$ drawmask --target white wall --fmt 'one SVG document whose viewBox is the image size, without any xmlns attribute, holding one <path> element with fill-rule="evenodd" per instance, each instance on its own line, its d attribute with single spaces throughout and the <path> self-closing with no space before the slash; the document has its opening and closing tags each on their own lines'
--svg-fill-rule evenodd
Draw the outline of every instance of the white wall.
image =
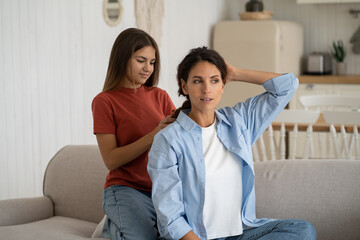
<svg viewBox="0 0 360 240">
<path fill-rule="evenodd" d="M 51 157 L 63 146 L 69 144 L 95 143 L 94 138 L 91 133 L 92 124 L 90 103 L 93 95 L 101 89 L 106 69 L 107 61 L 112 42 L 119 32 L 126 26 L 135 26 L 135 21 L 132 2 L 124 1 L 124 7 L 129 11 L 124 11 L 124 18 L 121 26 L 114 28 L 107 27 L 102 17 L 102 1 L 74 0 L 59 0 L 55 1 L 37 0 L 16 0 L 10 1 L 0 0 L 0 47 L 1 51 L 0 70 L 0 108 L 2 113 L 0 119 L 1 140 L 0 145 L 0 199 L 33 196 L 42 194 L 42 182 L 44 170 Z"/>
<path fill-rule="evenodd" d="M 96 144 L 92 131 L 91 101 L 96 94 L 101 91 L 107 67 L 108 59 L 113 42 L 118 34 L 126 28 L 135 26 L 134 4 L 133 0 L 123 0 L 124 14 L 120 25 L 116 27 L 107 26 L 102 17 L 102 0 L 0 0 L 0 170 L 0 199 L 35 196 L 41 195 L 43 174 L 48 161 L 60 148 L 68 144 Z M 177 89 L 175 77 L 177 64 L 191 48 L 204 45 L 211 46 L 212 25 L 221 20 L 238 20 L 238 13 L 244 9 L 245 0 L 165 0 L 165 16 L 163 20 L 163 36 L 160 45 L 162 69 L 159 86 L 168 91 L 177 107 L 184 100 L 177 97 Z M 359 19 L 354 19 L 346 12 L 352 7 L 360 9 L 360 4 L 297 5 L 294 0 L 265 0 L 265 8 L 275 12 L 274 19 L 293 20 L 302 23 L 305 29 L 305 51 L 326 50 L 333 39 L 349 39 L 359 24 Z M 348 54 L 349 73 L 360 74 L 359 55 Z"/>
</svg>

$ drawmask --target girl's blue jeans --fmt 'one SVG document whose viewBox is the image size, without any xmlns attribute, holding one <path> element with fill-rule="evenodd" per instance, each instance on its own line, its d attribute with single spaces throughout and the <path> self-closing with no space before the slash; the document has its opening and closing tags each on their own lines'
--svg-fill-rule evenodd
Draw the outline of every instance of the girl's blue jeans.
<svg viewBox="0 0 360 240">
<path fill-rule="evenodd" d="M 109 238 L 113 240 L 157 240 L 159 235 L 158 233 L 156 223 L 156 216 L 150 193 L 125 186 L 116 185 L 108 187 L 104 190 L 103 199 L 103 208 L 107 217 L 105 221 L 103 231 L 102 233 L 103 237 Z"/>
</svg>

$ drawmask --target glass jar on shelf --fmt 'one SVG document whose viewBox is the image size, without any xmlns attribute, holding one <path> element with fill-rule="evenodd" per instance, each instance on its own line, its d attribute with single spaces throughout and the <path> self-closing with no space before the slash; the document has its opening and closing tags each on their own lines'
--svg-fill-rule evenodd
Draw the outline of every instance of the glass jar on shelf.
<svg viewBox="0 0 360 240">
<path fill-rule="evenodd" d="M 246 4 L 245 6 L 246 10 L 246 12 L 262 12 L 263 10 L 263 4 L 262 0 L 249 0 Z"/>
</svg>

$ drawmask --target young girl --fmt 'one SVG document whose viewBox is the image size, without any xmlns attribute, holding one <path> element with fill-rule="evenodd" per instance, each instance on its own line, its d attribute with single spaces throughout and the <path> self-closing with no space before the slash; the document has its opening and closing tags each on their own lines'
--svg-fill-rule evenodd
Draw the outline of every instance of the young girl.
<svg viewBox="0 0 360 240">
<path fill-rule="evenodd" d="M 154 135 L 174 120 L 171 115 L 175 108 L 171 100 L 166 92 L 156 87 L 158 81 L 160 65 L 160 59 L 158 47 L 154 39 L 142 30 L 131 28 L 120 33 L 113 46 L 110 57 L 108 69 L 103 91 L 94 98 L 92 105 L 94 124 L 94 131 L 103 160 L 106 166 L 110 171 L 106 178 L 105 189 L 103 199 L 103 207 L 107 217 L 103 229 L 103 236 L 113 239 L 148 240 L 157 239 L 158 234 L 156 224 L 156 217 L 151 198 L 151 181 L 146 169 L 148 161 L 148 152 L 153 140 Z"/>
<path fill-rule="evenodd" d="M 287 220 L 257 219 L 255 212 L 254 172 L 251 146 L 287 104 L 297 89 L 298 81 L 293 74 L 279 74 L 238 69 L 226 63 L 216 51 L 205 48 L 198 48 L 192 50 L 179 65 L 177 78 L 179 87 L 179 94 L 187 98 L 174 123 L 157 134 L 149 154 L 148 171 L 153 182 L 152 197 L 158 219 L 158 225 L 161 235 L 167 239 L 230 239 L 234 240 L 257 239 L 316 239 L 316 234 L 312 224 L 301 220 Z M 222 96 L 224 89 L 224 84 L 230 81 L 242 81 L 261 85 L 265 88 L 266 92 L 230 107 L 214 110 Z"/>
</svg>

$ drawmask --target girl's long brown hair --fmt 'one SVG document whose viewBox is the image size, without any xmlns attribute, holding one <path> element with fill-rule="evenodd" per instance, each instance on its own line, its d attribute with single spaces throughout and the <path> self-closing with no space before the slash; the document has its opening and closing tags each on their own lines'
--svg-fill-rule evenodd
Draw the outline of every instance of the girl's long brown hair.
<svg viewBox="0 0 360 240">
<path fill-rule="evenodd" d="M 154 71 L 144 85 L 149 86 L 156 86 L 158 82 L 159 78 L 160 64 L 160 56 L 158 47 L 156 41 L 148 34 L 142 30 L 134 28 L 129 28 L 120 33 L 114 42 L 110 56 L 108 68 L 103 88 L 103 91 L 111 90 L 119 85 L 124 78 L 129 61 L 134 52 L 144 47 L 149 46 L 154 47 L 155 51 L 155 56 Z"/>
<path fill-rule="evenodd" d="M 184 80 L 187 84 L 189 73 L 191 70 L 197 63 L 202 61 L 206 61 L 216 66 L 220 72 L 222 80 L 225 85 L 225 79 L 227 72 L 226 64 L 224 59 L 220 55 L 217 51 L 209 49 L 206 47 L 200 47 L 198 48 L 191 49 L 189 53 L 182 61 L 178 66 L 177 75 L 177 80 L 179 89 L 178 90 L 178 96 L 186 96 L 186 99 L 181 107 L 176 110 L 173 114 L 172 117 L 176 118 L 181 110 L 187 109 L 191 109 L 191 102 L 189 96 L 183 93 L 181 80 Z"/>
</svg>

